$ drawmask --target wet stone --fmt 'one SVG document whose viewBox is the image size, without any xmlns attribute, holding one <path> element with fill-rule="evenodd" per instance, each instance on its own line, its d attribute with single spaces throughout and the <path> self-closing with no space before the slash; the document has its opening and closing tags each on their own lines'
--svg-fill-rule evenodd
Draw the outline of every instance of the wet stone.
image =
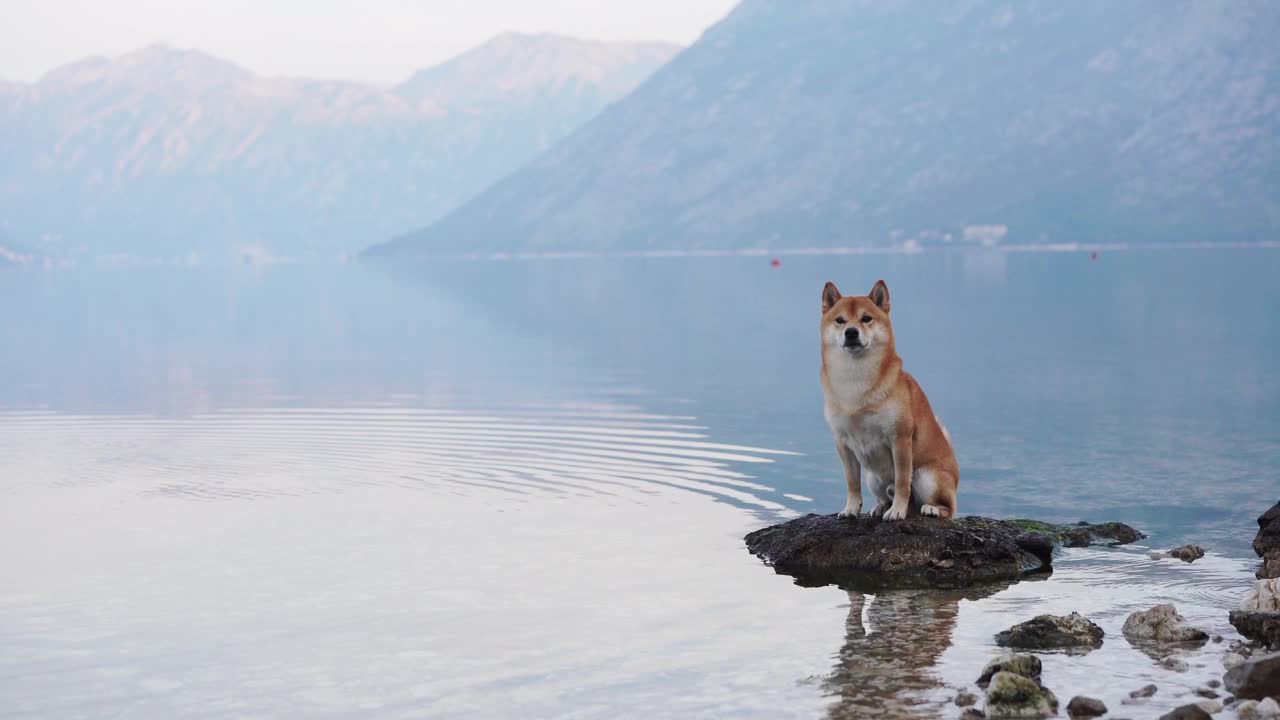
<svg viewBox="0 0 1280 720">
<path fill-rule="evenodd" d="M 1147 641 L 1165 643 L 1197 643 L 1202 644 L 1208 640 L 1208 634 L 1202 630 L 1187 625 L 1184 618 L 1178 614 L 1175 607 L 1170 604 L 1162 604 L 1145 611 L 1134 612 L 1125 621 L 1121 632 L 1131 641 Z"/>
<path fill-rule="evenodd" d="M 995 639 L 998 645 L 1008 647 L 1043 649 L 1066 648 L 1095 648 L 1101 646 L 1105 634 L 1102 628 L 1079 614 L 1074 612 L 1065 616 L 1041 615 L 996 634 Z"/>
<path fill-rule="evenodd" d="M 963 691 L 955 696 L 954 703 L 960 707 L 967 707 L 975 705 L 978 699 L 974 693 Z"/>
<path fill-rule="evenodd" d="M 1205 555 L 1205 551 L 1201 546 L 1195 545 L 1185 545 L 1180 547 L 1169 550 L 1167 554 L 1170 557 L 1175 558 L 1187 563 L 1191 563 Z"/>
<path fill-rule="evenodd" d="M 745 538 L 747 549 L 773 566 L 777 572 L 795 577 L 800 584 L 812 586 L 834 584 L 853 589 L 963 587 L 992 582 L 1016 580 L 1028 574 L 1051 571 L 1053 550 L 1060 545 L 1097 542 L 1120 543 L 1143 537 L 1136 530 L 1120 523 L 1063 526 L 1027 520 L 998 520 L 966 516 L 952 521 L 918 516 L 891 523 L 867 516 L 850 518 L 811 514 L 749 533 Z"/>
<path fill-rule="evenodd" d="M 1280 652 L 1244 659 L 1229 669 L 1224 678 L 1225 688 L 1239 698 L 1260 699 L 1271 697 L 1280 697 Z"/>
<path fill-rule="evenodd" d="M 1044 718 L 1057 714 L 1058 702 L 1053 693 L 1033 680 L 1010 672 L 998 672 L 992 677 L 987 692 L 986 713 L 989 718 Z"/>
<path fill-rule="evenodd" d="M 1158 690 L 1157 686 L 1153 684 L 1148 684 L 1148 685 L 1130 692 L 1129 697 L 1133 699 L 1139 699 L 1152 697 Z"/>
<path fill-rule="evenodd" d="M 1170 712 L 1160 716 L 1160 720 L 1209 720 L 1213 716 L 1197 704 L 1188 704 L 1179 707 Z"/>
<path fill-rule="evenodd" d="M 1259 529 L 1252 543 L 1252 547 L 1259 557 L 1264 557 L 1270 552 L 1280 550 L 1280 503 L 1279 501 L 1258 518 Z"/>
<path fill-rule="evenodd" d="M 1275 650 L 1280 650 L 1280 612 L 1253 612 L 1241 610 L 1229 612 L 1229 619 L 1231 623 L 1241 635 L 1264 647 Z"/>
<path fill-rule="evenodd" d="M 1105 704 L 1100 700 L 1083 696 L 1076 696 L 1067 704 L 1067 713 L 1070 718 L 1088 718 L 1097 717 L 1106 714 L 1108 710 Z"/>
<path fill-rule="evenodd" d="M 1010 672 L 1030 679 L 1038 683 L 1041 677 L 1042 664 L 1039 658 L 1035 655 L 1019 653 L 1005 655 L 988 662 L 976 683 L 980 687 L 987 687 L 992 677 L 999 672 Z"/>
<path fill-rule="evenodd" d="M 1215 699 L 1219 698 L 1219 693 L 1208 687 L 1201 687 L 1194 690 L 1195 694 L 1208 699 Z"/>
</svg>

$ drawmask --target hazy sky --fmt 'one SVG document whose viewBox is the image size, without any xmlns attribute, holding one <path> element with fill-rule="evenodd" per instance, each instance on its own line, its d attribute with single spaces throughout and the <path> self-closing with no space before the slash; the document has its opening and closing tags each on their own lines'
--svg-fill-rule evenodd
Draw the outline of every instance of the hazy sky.
<svg viewBox="0 0 1280 720">
<path fill-rule="evenodd" d="M 203 50 L 263 74 L 350 78 L 389 83 L 405 79 L 413 70 L 438 62 L 504 31 L 550 32 L 610 40 L 665 40 L 687 44 L 730 10 L 737 0 L 200 0 L 0 0 L 0 79 L 29 81 L 62 64 L 92 54 L 118 55 L 157 42 Z"/>
</svg>

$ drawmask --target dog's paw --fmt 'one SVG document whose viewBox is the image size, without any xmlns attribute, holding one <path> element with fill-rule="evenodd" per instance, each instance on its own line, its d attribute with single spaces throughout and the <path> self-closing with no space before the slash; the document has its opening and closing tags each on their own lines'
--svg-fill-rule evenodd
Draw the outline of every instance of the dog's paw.
<svg viewBox="0 0 1280 720">
<path fill-rule="evenodd" d="M 838 517 L 842 518 L 857 517 L 861 514 L 861 503 L 857 505 L 847 504 L 844 509 L 837 513 Z"/>
<path fill-rule="evenodd" d="M 870 511 L 869 516 L 875 518 L 882 518 L 891 505 L 883 503 L 878 505 Z"/>
<path fill-rule="evenodd" d="M 906 519 L 908 510 L 907 506 L 899 507 L 895 505 L 890 507 L 884 514 L 882 518 L 886 521 L 894 521 Z"/>
<path fill-rule="evenodd" d="M 948 513 L 946 509 L 939 506 L 925 504 L 920 507 L 920 514 L 923 516 L 948 518 Z"/>
</svg>

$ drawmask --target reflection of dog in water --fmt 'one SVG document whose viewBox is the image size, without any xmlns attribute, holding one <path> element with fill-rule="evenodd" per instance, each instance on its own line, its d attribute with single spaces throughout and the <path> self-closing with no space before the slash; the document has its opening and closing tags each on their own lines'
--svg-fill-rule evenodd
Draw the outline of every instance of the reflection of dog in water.
<svg viewBox="0 0 1280 720">
<path fill-rule="evenodd" d="M 838 664 L 822 685 L 836 699 L 829 709 L 829 718 L 842 720 L 862 718 L 934 718 L 950 699 L 950 692 L 941 697 L 934 691 L 944 687 L 943 679 L 934 672 L 938 659 L 950 646 L 961 599 L 977 599 L 991 595 L 1009 586 L 1005 584 L 963 590 L 908 590 L 886 591 L 875 596 L 848 590 L 850 605 L 844 643 L 839 652 Z"/>
</svg>

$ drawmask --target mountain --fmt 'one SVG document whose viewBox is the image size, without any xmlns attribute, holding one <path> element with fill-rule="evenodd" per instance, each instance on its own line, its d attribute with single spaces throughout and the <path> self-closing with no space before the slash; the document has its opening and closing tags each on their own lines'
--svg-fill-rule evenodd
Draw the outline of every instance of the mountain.
<svg viewBox="0 0 1280 720">
<path fill-rule="evenodd" d="M 1275 240 L 1280 219 L 1280 7 L 1269 0 L 1022 0 L 956 0 L 744 0 L 732 13 L 633 92 L 526 166 L 426 229 L 369 250 L 370 256 L 526 251 L 857 246 L 977 242 Z"/>
<path fill-rule="evenodd" d="M 340 81 L 261 77 L 224 60 L 195 51 L 155 46 L 114 59 L 89 58 L 55 70 L 33 84 L 0 83 L 0 219 L 16 235 L 84 254 L 233 257 L 247 252 L 279 256 L 336 255 L 428 222 L 521 165 L 625 93 L 676 52 L 675 46 L 596 43 L 548 35 L 505 35 L 391 88 Z"/>
</svg>

